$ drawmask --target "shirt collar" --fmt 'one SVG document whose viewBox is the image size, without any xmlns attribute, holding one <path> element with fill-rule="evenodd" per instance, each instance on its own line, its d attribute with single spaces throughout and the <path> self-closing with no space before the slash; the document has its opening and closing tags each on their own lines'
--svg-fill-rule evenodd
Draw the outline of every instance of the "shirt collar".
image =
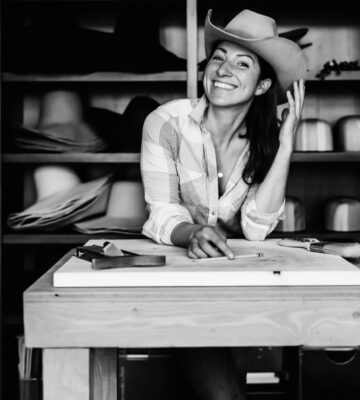
<svg viewBox="0 0 360 400">
<path fill-rule="evenodd" d="M 207 99 L 205 95 L 203 95 L 197 103 L 191 113 L 190 116 L 194 121 L 200 125 L 204 117 L 205 112 L 208 107 L 208 103 Z"/>
</svg>

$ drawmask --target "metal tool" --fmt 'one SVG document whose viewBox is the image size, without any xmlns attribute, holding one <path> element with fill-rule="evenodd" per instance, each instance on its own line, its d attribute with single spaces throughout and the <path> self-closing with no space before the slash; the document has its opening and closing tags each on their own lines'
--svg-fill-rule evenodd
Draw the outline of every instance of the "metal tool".
<svg viewBox="0 0 360 400">
<path fill-rule="evenodd" d="M 162 255 L 142 255 L 118 248 L 112 243 L 108 242 L 104 242 L 103 246 L 94 245 L 86 246 L 78 246 L 76 249 L 76 256 L 91 262 L 92 268 L 98 270 L 102 269 L 117 268 L 142 267 L 155 267 L 166 265 L 166 256 Z"/>
<path fill-rule="evenodd" d="M 360 244 L 353 242 L 320 242 L 319 240 L 311 238 L 291 238 L 287 239 L 283 239 L 277 242 L 280 246 L 291 247 L 304 248 L 309 251 L 312 252 L 324 253 L 329 254 L 341 256 L 345 258 L 355 258 L 360 257 Z"/>
</svg>

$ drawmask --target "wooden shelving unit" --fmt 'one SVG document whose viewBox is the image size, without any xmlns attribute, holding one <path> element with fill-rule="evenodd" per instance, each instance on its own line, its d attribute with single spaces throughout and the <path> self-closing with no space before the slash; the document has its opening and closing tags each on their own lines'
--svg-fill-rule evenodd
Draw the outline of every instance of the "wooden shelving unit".
<svg viewBox="0 0 360 400">
<path fill-rule="evenodd" d="M 123 164 L 132 163 L 140 163 L 140 153 L 77 153 L 55 154 L 19 153 L 7 153 L 3 155 L 3 163 L 28 164 L 36 164 L 57 163 L 61 164 L 76 163 L 99 163 L 110 164 L 119 163 Z"/>
<path fill-rule="evenodd" d="M 45 75 L 37 74 L 26 74 L 3 73 L 2 78 L 3 82 L 24 83 L 59 82 L 135 82 L 187 82 L 187 71 L 167 71 L 165 72 L 149 74 L 139 74 L 120 72 L 103 72 L 88 74 Z M 338 76 L 334 72 L 322 79 L 321 79 L 316 76 L 319 71 L 309 71 L 307 78 L 307 83 L 320 82 L 345 82 L 349 81 L 356 82 L 360 81 L 360 71 L 342 71 Z M 203 73 L 201 71 L 197 73 L 197 80 L 201 81 Z"/>
<path fill-rule="evenodd" d="M 140 74 L 120 72 L 103 72 L 88 74 L 47 75 L 37 74 L 27 74 L 25 75 L 9 73 L 3 73 L 2 78 L 4 82 L 23 83 L 31 83 L 62 82 L 107 82 L 111 83 L 118 82 L 134 82 L 132 83 L 141 82 L 186 82 L 187 78 L 186 71 L 168 71 L 164 72 L 147 74 Z"/>
<path fill-rule="evenodd" d="M 99 72 L 88 74 L 18 74 L 4 71 L 1 75 L 2 93 L 2 110 L 19 118 L 17 122 L 27 118 L 36 106 L 33 97 L 40 94 L 49 87 L 81 88 L 86 94 L 99 95 L 102 104 L 123 108 L 133 94 L 155 93 L 161 103 L 181 95 L 196 98 L 201 90 L 202 71 L 198 71 L 198 64 L 204 57 L 202 42 L 203 25 L 197 17 L 208 7 L 208 2 L 199 0 L 163 0 L 163 11 L 171 14 L 174 3 L 182 6 L 186 33 L 181 39 L 186 49 L 187 71 L 168 71 L 146 74 L 119 72 Z M 342 71 L 338 76 L 333 71 L 322 80 L 317 77 L 324 63 L 334 58 L 338 61 L 360 59 L 360 50 L 358 40 L 360 33 L 360 24 L 356 20 L 351 9 L 344 11 L 348 16 L 343 20 L 332 7 L 319 10 L 309 19 L 313 4 L 307 1 L 302 12 L 298 12 L 299 7 L 283 1 L 276 5 L 264 6 L 264 13 L 278 13 L 289 29 L 304 26 L 309 28 L 307 40 L 313 42 L 312 46 L 304 49 L 310 64 L 307 82 L 307 95 L 304 110 L 304 117 L 316 117 L 328 120 L 333 124 L 341 115 L 359 113 L 359 99 L 360 71 Z M 311 229 L 299 232 L 273 232 L 269 238 L 296 237 L 314 237 L 320 240 L 347 240 L 360 241 L 360 232 L 329 232 L 322 228 L 322 202 L 328 197 L 342 194 L 360 197 L 359 173 L 360 152 L 321 152 L 293 153 L 291 171 L 287 194 L 304 199 L 311 222 Z M 74 165 L 80 169 L 95 168 L 122 169 L 139 167 L 140 153 L 73 153 L 61 154 L 39 153 L 10 153 L 3 150 L 1 154 L 1 166 L 3 175 L 2 202 L 8 212 L 18 211 L 8 195 L 9 186 L 14 185 L 9 176 L 14 170 L 23 172 L 23 182 L 18 182 L 17 201 L 20 197 L 25 205 L 27 196 L 21 190 L 29 188 L 29 175 L 32 168 L 40 164 L 53 164 Z M 119 238 L 119 235 L 85 235 L 74 232 L 11 232 L 5 228 L 7 215 L 3 215 L 2 232 L 2 248 L 6 258 L 1 267 L 20 276 L 26 269 L 30 272 L 34 253 L 46 251 L 50 254 L 56 246 L 70 248 L 95 238 Z M 85 10 L 85 5 L 98 3 L 98 9 L 110 7 L 111 12 L 124 1 L 76 0 L 77 8 Z M 2 324 L 5 329 L 21 328 L 22 320 L 21 315 L 7 315 L 2 318 Z M 231 0 L 211 2 L 218 8 L 237 10 L 241 9 L 241 4 Z M 31 11 L 32 7 L 48 7 L 52 0 L 30 1 L 22 1 L 26 10 Z M 6 262 L 13 253 L 23 258 L 23 265 L 10 265 Z M 5 0 L 1 18 L 7 18 L 7 7 L 11 0 Z M 71 7 L 71 2 L 55 2 L 65 7 Z M 20 297 L 24 288 L 15 287 Z M 3 127 L 2 137 L 10 133 Z M 253 5 L 261 12 L 259 2 Z M 156 0 L 146 0 L 151 4 Z M 175 33 L 172 40 L 177 41 Z"/>
<path fill-rule="evenodd" d="M 55 154 L 27 153 L 5 153 L 3 156 L 3 162 L 10 164 L 44 164 L 48 163 L 69 164 L 82 163 L 115 164 L 140 163 L 140 153 L 77 153 Z M 295 152 L 292 157 L 292 163 L 307 163 L 311 162 L 320 163 L 336 162 L 337 163 L 360 162 L 360 151 L 354 152 Z"/>
</svg>

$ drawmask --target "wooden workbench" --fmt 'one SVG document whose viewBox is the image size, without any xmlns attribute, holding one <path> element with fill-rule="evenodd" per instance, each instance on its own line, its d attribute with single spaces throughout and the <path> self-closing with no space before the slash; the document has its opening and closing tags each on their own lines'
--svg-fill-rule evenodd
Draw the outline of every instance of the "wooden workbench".
<svg viewBox="0 0 360 400">
<path fill-rule="evenodd" d="M 43 388 L 44 400 L 78 400 L 94 398 L 116 399 L 116 348 L 151 348 L 225 346 L 358 346 L 360 342 L 360 286 L 238 287 L 163 287 L 53 288 L 53 273 L 75 254 L 70 252 L 24 292 L 24 318 L 26 346 L 43 348 Z"/>
</svg>

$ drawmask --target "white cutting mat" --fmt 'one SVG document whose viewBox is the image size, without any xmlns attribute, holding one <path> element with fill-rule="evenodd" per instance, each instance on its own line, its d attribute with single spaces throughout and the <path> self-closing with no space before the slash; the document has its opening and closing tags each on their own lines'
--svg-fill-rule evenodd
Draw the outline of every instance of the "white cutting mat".
<svg viewBox="0 0 360 400">
<path fill-rule="evenodd" d="M 187 257 L 185 249 L 173 246 L 159 245 L 147 239 L 134 239 L 130 240 L 110 240 L 119 248 L 140 254 L 166 255 L 166 265 L 159 267 L 135 267 L 100 270 L 92 270 L 90 262 L 73 257 L 55 272 L 53 276 L 53 283 L 55 287 L 127 287 L 182 286 L 291 286 L 324 285 L 360 285 L 360 269 L 344 259 L 338 256 L 308 252 L 304 249 L 282 247 L 277 244 L 278 239 L 271 239 L 259 242 L 251 242 L 246 240 L 236 239 L 228 240 L 228 244 L 233 250 L 235 254 L 254 253 L 263 252 L 263 257 L 235 259 L 237 260 L 199 261 L 193 260 Z M 103 245 L 104 240 L 91 240 L 85 244 Z"/>
</svg>

